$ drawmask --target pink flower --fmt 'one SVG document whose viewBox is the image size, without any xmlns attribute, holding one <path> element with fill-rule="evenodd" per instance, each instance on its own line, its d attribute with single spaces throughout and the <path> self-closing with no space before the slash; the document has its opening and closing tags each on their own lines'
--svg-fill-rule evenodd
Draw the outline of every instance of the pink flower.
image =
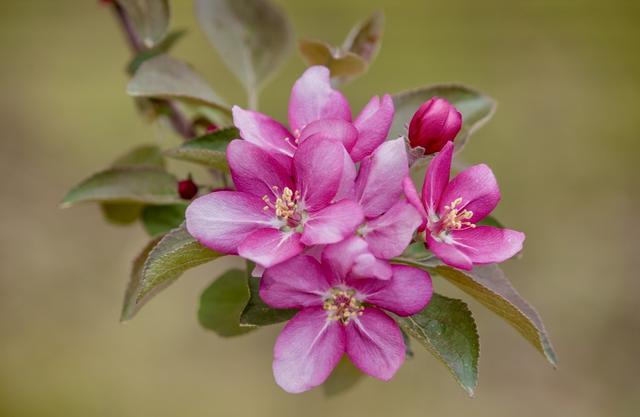
<svg viewBox="0 0 640 417">
<path fill-rule="evenodd" d="M 314 66 L 307 69 L 294 85 L 291 92 L 288 115 L 291 132 L 284 126 L 268 116 L 258 112 L 243 109 L 237 106 L 233 107 L 234 125 L 239 128 L 242 138 L 273 154 L 278 159 L 285 157 L 292 157 L 298 147 L 311 136 L 321 134 L 323 138 L 332 139 L 341 142 L 354 161 L 358 162 L 373 152 L 386 138 L 392 122 L 394 111 L 391 96 L 373 97 L 354 121 L 346 98 L 338 91 L 331 88 L 329 70 L 322 66 Z"/>
<path fill-rule="evenodd" d="M 354 164 L 342 145 L 334 140 L 316 137 L 302 143 L 296 151 L 291 161 L 280 161 L 261 148 L 245 140 L 233 140 L 227 148 L 227 157 L 236 191 L 218 191 L 198 198 L 189 205 L 186 212 L 186 225 L 190 234 L 207 247 L 223 253 L 236 254 L 251 260 L 264 267 L 269 267 L 297 255 L 307 246 L 336 243 L 353 234 L 364 218 L 360 205 L 344 197 L 353 193 L 354 181 L 356 173 Z"/>
<path fill-rule="evenodd" d="M 521 250 L 525 235 L 517 231 L 488 226 L 478 226 L 477 223 L 490 214 L 500 201 L 500 192 L 495 178 L 489 167 L 483 164 L 473 166 L 463 171 L 449 182 L 449 178 L 454 147 L 452 142 L 448 142 L 441 151 L 431 162 L 427 170 L 421 200 L 409 177 L 404 180 L 404 190 L 407 198 L 422 215 L 424 235 L 428 248 L 445 263 L 464 270 L 471 270 L 474 264 L 498 263 L 510 258 Z"/>
<path fill-rule="evenodd" d="M 403 198 L 402 180 L 409 174 L 407 154 L 403 137 L 384 143 L 376 149 L 374 153 L 362 161 L 355 185 L 355 199 L 362 207 L 366 220 L 358 229 L 358 234 L 363 237 L 371 254 L 380 259 L 390 259 L 400 255 L 410 243 L 417 228 L 421 225 L 422 221 L 420 214 L 410 203 Z M 378 277 L 384 279 L 383 275 Z"/>
<path fill-rule="evenodd" d="M 285 390 L 292 393 L 304 392 L 323 383 L 345 353 L 359 370 L 382 380 L 389 380 L 403 363 L 405 356 L 405 346 L 401 332 L 394 320 L 381 310 L 386 310 L 401 316 L 408 316 L 417 313 L 429 302 L 432 292 L 431 279 L 426 272 L 411 267 L 395 265 L 390 266 L 393 274 L 390 280 L 384 281 L 344 275 L 343 264 L 350 254 L 336 256 L 324 254 L 322 263 L 309 256 L 300 255 L 265 271 L 260 288 L 260 297 L 269 305 L 275 308 L 296 308 L 301 309 L 287 324 L 278 337 L 274 349 L 273 371 L 277 383 Z"/>
<path fill-rule="evenodd" d="M 412 148 L 420 146 L 425 149 L 425 154 L 431 154 L 440 151 L 448 141 L 453 141 L 457 134 L 461 130 L 462 117 L 461 113 L 444 98 L 434 97 L 429 100 L 420 106 L 412 118 L 409 127 L 408 136 Z"/>
</svg>

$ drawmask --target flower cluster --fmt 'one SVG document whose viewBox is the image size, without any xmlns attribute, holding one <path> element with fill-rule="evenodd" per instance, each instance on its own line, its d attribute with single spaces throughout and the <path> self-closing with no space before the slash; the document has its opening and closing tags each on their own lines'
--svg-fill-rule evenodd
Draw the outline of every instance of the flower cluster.
<svg viewBox="0 0 640 417">
<path fill-rule="evenodd" d="M 373 97 L 354 120 L 346 98 L 331 86 L 328 68 L 317 66 L 309 68 L 293 86 L 289 103 L 288 128 L 262 113 L 233 107 L 233 120 L 242 137 L 229 143 L 227 157 L 235 189 L 214 192 L 194 200 L 185 212 L 188 232 L 206 246 L 222 253 L 239 255 L 256 263 L 255 275 L 261 276 L 260 296 L 270 307 L 300 309 L 280 333 L 275 345 L 273 369 L 277 383 L 289 392 L 302 392 L 323 383 L 344 354 L 362 371 L 381 380 L 389 380 L 404 362 L 405 348 L 402 333 L 391 315 L 410 316 L 424 309 L 432 295 L 431 279 L 427 271 L 392 263 L 414 241 L 424 242 L 431 251 L 446 264 L 468 270 L 475 264 L 502 262 L 522 249 L 523 233 L 477 224 L 496 207 L 500 195 L 495 178 L 487 165 L 472 166 L 450 180 L 453 141 L 461 126 L 461 114 L 444 99 L 434 98 L 419 108 L 409 126 L 409 144 L 424 148 L 426 154 L 437 153 L 428 166 L 421 197 L 409 177 L 409 160 L 404 137 L 387 139 L 395 109 L 390 96 Z"/>
</svg>

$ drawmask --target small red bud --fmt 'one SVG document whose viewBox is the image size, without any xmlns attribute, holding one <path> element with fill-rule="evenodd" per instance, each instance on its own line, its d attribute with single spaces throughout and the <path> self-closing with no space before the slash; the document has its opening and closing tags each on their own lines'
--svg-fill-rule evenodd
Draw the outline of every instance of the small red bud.
<svg viewBox="0 0 640 417">
<path fill-rule="evenodd" d="M 206 131 L 206 133 L 213 133 L 219 130 L 219 128 L 216 124 L 212 123 L 211 123 L 207 126 Z"/>
<path fill-rule="evenodd" d="M 198 187 L 192 179 L 190 175 L 187 179 L 178 182 L 178 192 L 181 198 L 186 200 L 190 200 L 195 197 L 198 192 Z"/>
<path fill-rule="evenodd" d="M 445 99 L 438 97 L 434 97 L 421 105 L 412 118 L 409 127 L 408 135 L 410 144 L 412 148 L 421 147 L 425 149 L 425 154 L 431 154 L 440 151 L 448 141 L 453 141 L 460 129 L 462 124 L 462 115 L 456 108 Z"/>
</svg>

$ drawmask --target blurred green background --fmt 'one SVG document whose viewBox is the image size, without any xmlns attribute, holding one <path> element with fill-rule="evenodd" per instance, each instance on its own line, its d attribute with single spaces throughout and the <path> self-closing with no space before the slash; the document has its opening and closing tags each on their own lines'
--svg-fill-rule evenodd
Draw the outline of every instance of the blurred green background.
<svg viewBox="0 0 640 417">
<path fill-rule="evenodd" d="M 327 400 L 320 389 L 294 397 L 277 388 L 271 376 L 272 346 L 279 327 L 268 328 L 227 341 L 200 328 L 196 320 L 197 298 L 223 265 L 238 263 L 232 258 L 194 270 L 152 302 L 131 323 L 119 324 L 118 317 L 131 259 L 147 239 L 140 227 L 118 228 L 105 224 L 94 205 L 60 211 L 56 206 L 68 188 L 136 143 L 158 142 L 165 146 L 177 141 L 165 126 L 145 124 L 124 92 L 127 79 L 122 68 L 130 55 L 109 10 L 93 1 L 0 1 L 0 46 L 3 56 L 0 68 L 0 177 L 2 206 L 0 244 L 0 416 L 323 416 L 327 415 L 406 416 L 640 416 L 640 354 L 639 196 L 640 4 L 637 0 L 583 1 L 446 0 L 371 0 L 277 1 L 291 14 L 297 35 L 340 42 L 352 24 L 379 8 L 386 12 L 387 24 L 382 51 L 369 73 L 344 88 L 356 111 L 373 95 L 438 82 L 464 82 L 496 98 L 500 105 L 494 119 L 473 137 L 463 156 L 467 162 L 485 161 L 492 166 L 501 184 L 503 201 L 496 214 L 505 224 L 528 233 L 524 258 L 510 262 L 505 267 L 517 288 L 541 312 L 558 352 L 561 364 L 556 371 L 505 322 L 471 301 L 481 337 L 480 384 L 475 398 L 470 400 L 438 362 L 416 346 L 417 353 L 388 384 L 368 378 L 349 393 Z M 173 27 L 190 29 L 174 53 L 194 64 L 230 102 L 245 104 L 242 90 L 196 27 L 190 1 L 174 1 Z M 284 119 L 290 86 L 305 66 L 296 54 L 262 95 L 262 110 Z M 437 291 L 468 300 L 463 294 L 436 280 Z"/>
</svg>

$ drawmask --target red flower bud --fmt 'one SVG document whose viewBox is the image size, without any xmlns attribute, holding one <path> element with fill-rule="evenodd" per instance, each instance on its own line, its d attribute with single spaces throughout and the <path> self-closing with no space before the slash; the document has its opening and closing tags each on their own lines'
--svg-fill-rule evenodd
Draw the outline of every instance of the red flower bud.
<svg viewBox="0 0 640 417">
<path fill-rule="evenodd" d="M 211 123 L 207 126 L 206 131 L 206 133 L 213 133 L 219 130 L 219 128 L 216 124 L 212 123 Z"/>
<path fill-rule="evenodd" d="M 457 134 L 461 130 L 462 118 L 461 113 L 445 99 L 438 97 L 434 97 L 421 105 L 412 118 L 409 127 L 408 135 L 410 144 L 412 148 L 421 147 L 425 148 L 425 154 L 431 154 L 440 151 L 448 141 L 453 141 Z"/>
<path fill-rule="evenodd" d="M 191 175 L 186 179 L 178 182 L 178 192 L 181 198 L 186 200 L 190 200 L 195 197 L 198 192 L 198 187 L 195 183 L 191 178 Z"/>
</svg>

